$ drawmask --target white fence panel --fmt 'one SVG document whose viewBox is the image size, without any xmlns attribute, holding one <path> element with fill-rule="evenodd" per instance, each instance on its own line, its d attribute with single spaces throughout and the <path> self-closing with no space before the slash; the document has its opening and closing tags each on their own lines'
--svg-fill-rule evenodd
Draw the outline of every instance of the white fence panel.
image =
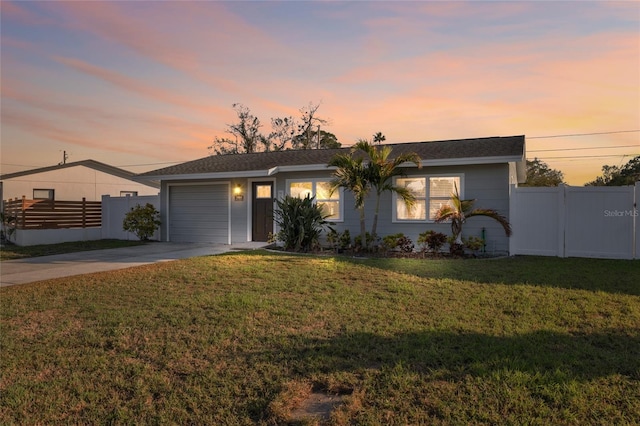
<svg viewBox="0 0 640 426">
<path fill-rule="evenodd" d="M 562 232 L 564 224 L 564 193 L 562 187 L 524 187 L 522 188 L 512 188 L 510 207 L 510 222 L 514 231 L 510 241 L 510 251 L 512 255 L 520 254 L 550 256 L 561 256 L 564 244 L 564 236 Z"/>
<path fill-rule="evenodd" d="M 637 203 L 640 199 L 640 182 L 633 187 L 574 187 L 562 186 L 551 188 L 511 188 L 510 219 L 513 231 L 510 241 L 510 254 L 515 255 L 521 254 L 534 255 L 629 259 L 640 259 L 640 230 Z"/>
<path fill-rule="evenodd" d="M 634 187 L 628 186 L 621 187 L 566 187 L 565 192 L 566 219 L 565 238 L 565 257 L 582 257 L 632 259 L 634 248 Z"/>
<path fill-rule="evenodd" d="M 640 204 L 640 182 L 636 182 L 634 190 L 634 203 L 633 207 L 634 223 L 634 232 L 635 244 L 634 259 L 640 259 L 640 206 L 637 204 Z"/>
<path fill-rule="evenodd" d="M 160 196 L 141 196 L 111 197 L 105 194 L 102 198 L 102 239 L 109 239 L 132 240 L 139 240 L 135 234 L 123 230 L 123 221 L 125 216 L 130 210 L 138 205 L 144 206 L 148 203 L 152 204 L 158 211 L 160 208 Z M 160 232 L 158 229 L 151 239 L 160 240 Z"/>
</svg>

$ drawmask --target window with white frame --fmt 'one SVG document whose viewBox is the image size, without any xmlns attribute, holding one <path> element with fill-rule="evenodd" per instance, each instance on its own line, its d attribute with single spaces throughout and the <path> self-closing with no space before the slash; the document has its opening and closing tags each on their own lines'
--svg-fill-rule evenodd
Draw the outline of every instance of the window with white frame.
<svg viewBox="0 0 640 426">
<path fill-rule="evenodd" d="M 341 187 L 332 192 L 331 191 L 330 179 L 306 179 L 304 180 L 293 180 L 287 181 L 287 186 L 288 194 L 293 197 L 304 198 L 307 196 L 311 197 L 315 197 L 315 201 L 317 205 L 321 206 L 324 212 L 329 215 L 327 219 L 334 221 L 343 221 L 342 207 L 342 191 Z"/>
<path fill-rule="evenodd" d="M 462 180 L 460 175 L 453 175 L 451 176 L 419 176 L 396 179 L 396 185 L 407 189 L 414 195 L 416 202 L 412 208 L 408 208 L 402 198 L 396 195 L 394 198 L 395 202 L 395 212 L 396 220 L 401 221 L 434 221 L 437 212 L 442 206 L 451 204 L 451 194 L 455 192 L 457 187 L 458 192 L 462 195 L 462 189 L 461 184 Z"/>
</svg>

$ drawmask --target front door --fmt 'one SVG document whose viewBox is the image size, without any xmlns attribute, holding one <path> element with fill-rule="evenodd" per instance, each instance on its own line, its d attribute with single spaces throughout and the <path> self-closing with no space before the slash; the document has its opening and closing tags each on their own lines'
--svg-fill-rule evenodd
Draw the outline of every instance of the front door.
<svg viewBox="0 0 640 426">
<path fill-rule="evenodd" d="M 269 233 L 273 232 L 273 182 L 254 182 L 252 185 L 252 192 L 253 196 L 252 205 L 252 241 L 266 242 L 269 237 Z"/>
</svg>

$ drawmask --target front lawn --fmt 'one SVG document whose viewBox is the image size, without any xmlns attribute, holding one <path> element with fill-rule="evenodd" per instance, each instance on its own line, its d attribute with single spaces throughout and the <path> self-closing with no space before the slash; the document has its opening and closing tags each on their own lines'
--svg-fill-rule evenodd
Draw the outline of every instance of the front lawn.
<svg viewBox="0 0 640 426">
<path fill-rule="evenodd" d="M 210 256 L 0 289 L 0 424 L 199 424 L 254 425 L 288 424 L 292 413 L 312 391 L 342 396 L 342 404 L 332 412 L 329 424 L 405 425 L 414 424 L 640 424 L 640 262 L 523 257 L 483 260 L 353 259 L 254 252 Z"/>
</svg>

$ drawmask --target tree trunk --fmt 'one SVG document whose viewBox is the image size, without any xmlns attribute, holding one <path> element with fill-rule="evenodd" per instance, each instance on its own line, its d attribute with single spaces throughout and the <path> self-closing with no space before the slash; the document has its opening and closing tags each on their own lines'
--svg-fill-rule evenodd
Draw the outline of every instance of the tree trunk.
<svg viewBox="0 0 640 426">
<path fill-rule="evenodd" d="M 452 224 L 452 231 L 454 235 L 455 239 L 455 243 L 458 244 L 462 245 L 462 238 L 461 234 L 462 230 L 462 221 L 457 219 L 453 219 Z"/>
<path fill-rule="evenodd" d="M 374 214 L 373 221 L 371 236 L 375 239 L 377 232 L 377 225 L 379 212 L 380 200 L 380 194 L 377 194 L 376 205 Z"/>
<path fill-rule="evenodd" d="M 360 221 L 361 241 L 361 245 L 363 249 L 367 248 L 366 236 L 365 215 L 364 206 L 363 206 L 359 208 L 360 212 Z"/>
</svg>

